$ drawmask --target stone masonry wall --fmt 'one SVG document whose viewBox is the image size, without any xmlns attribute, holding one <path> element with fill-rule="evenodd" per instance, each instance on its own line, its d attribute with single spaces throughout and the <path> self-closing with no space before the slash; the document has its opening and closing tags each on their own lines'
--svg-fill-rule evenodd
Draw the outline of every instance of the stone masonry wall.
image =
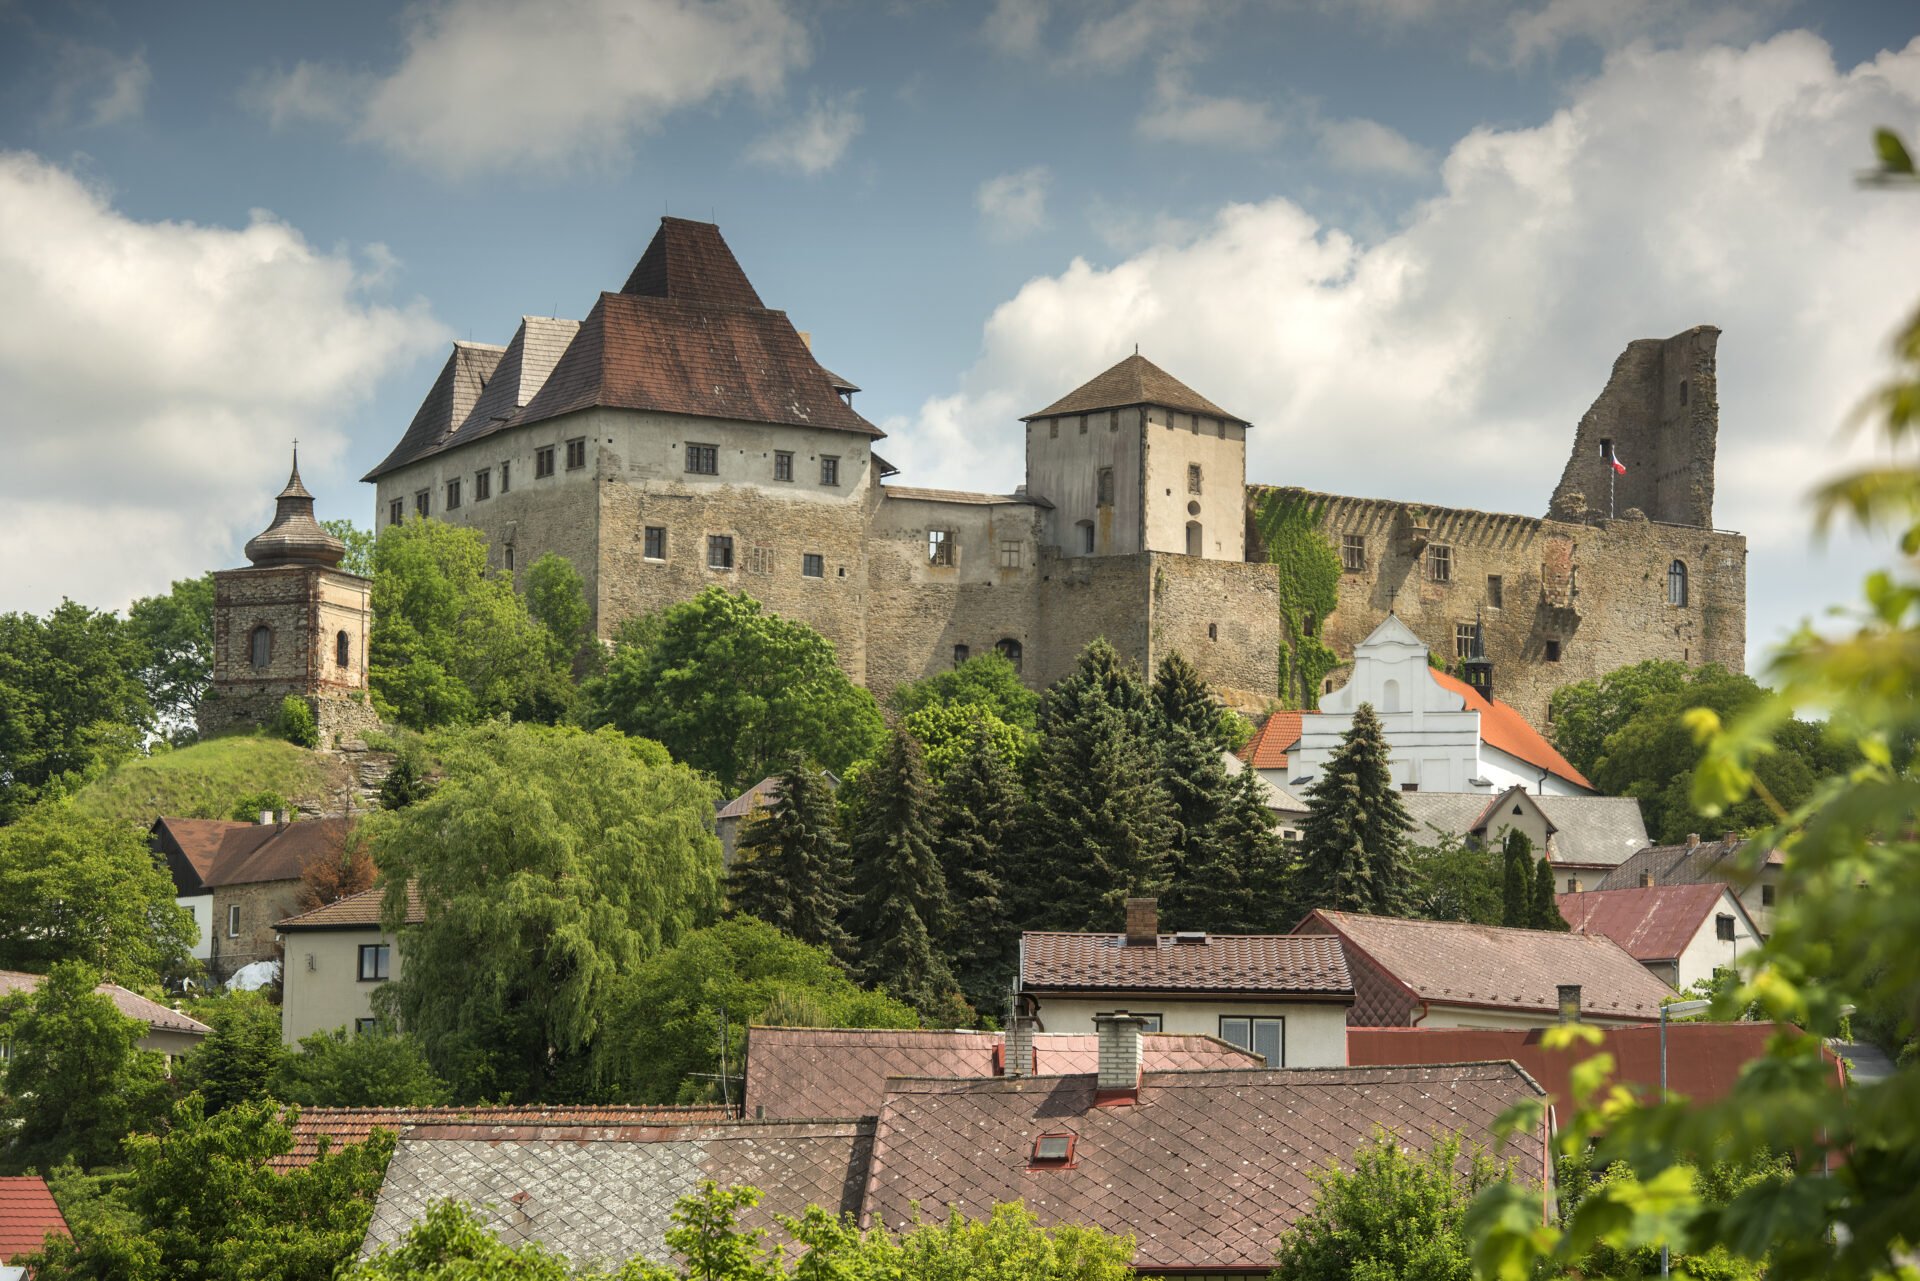
<svg viewBox="0 0 1920 1281">
<path fill-rule="evenodd" d="M 1153 553 L 1093 558 L 1062 556 L 1056 548 L 1042 548 L 1037 601 L 1038 644 L 1028 650 L 1023 676 L 1032 688 L 1045 688 L 1069 673 L 1080 651 L 1094 639 L 1103 637 L 1146 674 L 1151 658 L 1150 611 Z"/>
<path fill-rule="evenodd" d="M 1229 704 L 1251 712 L 1265 709 L 1275 698 L 1281 637 L 1275 566 L 1161 554 L 1152 558 L 1153 591 L 1151 660 L 1155 665 L 1170 652 L 1179 651 Z"/>
<path fill-rule="evenodd" d="M 296 879 L 247 883 L 218 887 L 213 891 L 212 956 L 208 967 L 222 981 L 243 965 L 277 956 L 275 923 L 296 914 L 299 883 Z M 237 905 L 240 910 L 240 934 L 236 939 L 228 934 L 229 908 Z"/>
<path fill-rule="evenodd" d="M 211 685 L 196 714 L 201 733 L 210 734 L 250 728 L 272 721 L 286 696 L 301 697 L 315 713 L 325 746 L 377 726 L 368 694 L 367 648 L 370 637 L 370 581 L 339 570 L 294 566 L 222 570 L 215 575 L 213 669 Z M 250 661 L 252 632 L 263 624 L 272 630 L 268 665 L 256 669 Z M 339 634 L 347 635 L 347 665 L 337 663 Z"/>
</svg>

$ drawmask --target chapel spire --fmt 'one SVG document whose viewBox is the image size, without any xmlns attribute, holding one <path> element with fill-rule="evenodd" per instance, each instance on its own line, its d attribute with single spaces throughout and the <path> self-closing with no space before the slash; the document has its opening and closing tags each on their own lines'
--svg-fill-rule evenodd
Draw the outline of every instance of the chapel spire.
<svg viewBox="0 0 1920 1281">
<path fill-rule="evenodd" d="M 293 448 L 292 470 L 284 488 L 276 497 L 276 513 L 269 527 L 246 544 L 245 553 L 252 564 L 260 568 L 288 565 L 319 565 L 331 568 L 337 566 L 346 554 L 345 544 L 319 524 L 314 515 L 314 498 L 304 485 L 298 472 L 297 440 Z"/>
</svg>

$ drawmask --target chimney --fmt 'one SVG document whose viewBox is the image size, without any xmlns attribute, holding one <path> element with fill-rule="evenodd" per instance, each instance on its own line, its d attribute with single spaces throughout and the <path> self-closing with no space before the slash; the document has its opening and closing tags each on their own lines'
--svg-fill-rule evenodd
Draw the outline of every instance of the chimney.
<svg viewBox="0 0 1920 1281">
<path fill-rule="evenodd" d="M 1157 900 L 1153 898 L 1129 898 L 1125 901 L 1126 921 L 1125 941 L 1128 947 L 1157 945 L 1158 935 Z"/>
<path fill-rule="evenodd" d="M 272 825 L 274 821 L 273 811 L 269 810 L 260 811 L 259 821 L 260 825 Z"/>
<path fill-rule="evenodd" d="M 1004 1074 L 1008 1077 L 1024 1077 L 1032 1074 L 1034 1070 L 1034 1041 L 1035 1029 L 1033 1016 L 1022 1014 L 1014 1014 L 1009 1021 L 1004 1040 Z"/>
<path fill-rule="evenodd" d="M 1557 1000 L 1560 1021 L 1564 1023 L 1579 1022 L 1581 1012 L 1581 984 L 1559 984 L 1557 988 Z"/>
<path fill-rule="evenodd" d="M 1643 888 L 1651 888 L 1654 884 L 1654 876 L 1651 871 L 1643 870 L 1640 875 L 1640 886 Z"/>
<path fill-rule="evenodd" d="M 1738 832 L 1729 831 L 1724 833 L 1723 839 L 1723 843 L 1729 846 L 1735 845 L 1739 838 Z"/>
<path fill-rule="evenodd" d="M 1094 1015 L 1098 1042 L 1098 1071 L 1095 1100 L 1096 1106 L 1137 1103 L 1142 1059 L 1142 1038 L 1147 1020 L 1124 1011 Z"/>
<path fill-rule="evenodd" d="M 1688 833 L 1686 842 L 1687 848 L 1691 849 L 1697 847 L 1700 843 L 1700 836 L 1696 833 Z"/>
<path fill-rule="evenodd" d="M 286 809 L 277 810 L 275 816 L 276 825 L 280 826 L 284 826 L 289 822 L 290 812 Z"/>
</svg>

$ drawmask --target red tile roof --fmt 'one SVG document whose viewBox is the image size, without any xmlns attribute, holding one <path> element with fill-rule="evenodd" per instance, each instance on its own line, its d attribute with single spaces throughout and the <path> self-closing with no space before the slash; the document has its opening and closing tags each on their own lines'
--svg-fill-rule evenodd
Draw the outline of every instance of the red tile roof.
<svg viewBox="0 0 1920 1281">
<path fill-rule="evenodd" d="M 1270 716 L 1238 754 L 1241 759 L 1257 770 L 1285 770 L 1288 766 L 1288 753 L 1300 740 L 1302 725 L 1302 713 L 1295 711 L 1275 711 Z"/>
<path fill-rule="evenodd" d="M 1606 936 L 1642 962 L 1677 960 L 1725 895 L 1731 897 L 1726 886 L 1717 884 L 1690 884 L 1557 894 L 1558 909 L 1575 932 Z"/>
<path fill-rule="evenodd" d="M 1497 699 L 1490 701 L 1464 682 L 1444 672 L 1429 668 L 1429 676 L 1443 688 L 1465 698 L 1465 710 L 1480 712 L 1480 732 L 1482 740 L 1491 746 L 1585 788 L 1592 789 L 1592 784 L 1537 732 L 1516 709 Z"/>
<path fill-rule="evenodd" d="M 1246 425 L 1246 420 L 1221 408 L 1136 352 L 1038 412 L 1025 417 L 1024 421 L 1047 417 L 1147 405 L 1203 414 Z"/>
<path fill-rule="evenodd" d="M 177 1010 L 113 983 L 101 983 L 94 988 L 97 993 L 108 996 L 122 1015 L 139 1021 L 156 1030 L 168 1031 L 203 1037 L 211 1033 L 210 1027 Z M 37 991 L 45 976 L 13 971 L 0 971 L 0 998 L 16 992 Z"/>
<path fill-rule="evenodd" d="M 297 821 L 285 825 L 164 817 L 155 820 L 152 837 L 167 860 L 178 894 L 197 894 L 218 886 L 299 879 L 308 862 L 321 857 L 338 857 L 350 835 L 354 820 L 342 817 Z"/>
<path fill-rule="evenodd" d="M 889 1077 L 984 1078 L 1001 1074 L 1003 1037 L 997 1032 L 885 1029 L 827 1029 L 755 1027 L 749 1031 L 745 1102 L 747 1114 L 779 1119 L 869 1116 L 878 1113 Z M 1143 1064 L 1153 1071 L 1260 1066 L 1260 1056 L 1209 1036 L 1148 1033 L 1143 1039 Z M 1039 1034 L 1034 1037 L 1034 1074 L 1047 1075 L 1089 1072 L 1097 1069 L 1097 1038 L 1092 1034 Z"/>
<path fill-rule="evenodd" d="M 278 922 L 275 928 L 281 930 L 323 929 L 356 929 L 378 927 L 385 888 L 377 886 Z M 415 884 L 408 883 L 406 924 L 418 924 L 425 920 L 424 907 Z"/>
<path fill-rule="evenodd" d="M 1300 933 L 1335 932 L 1348 947 L 1387 975 L 1414 998 L 1432 1005 L 1483 1007 L 1549 1015 L 1558 1013 L 1557 985 L 1580 984 L 1583 1009 L 1593 1015 L 1636 1020 L 1657 1019 L 1660 1005 L 1673 991 L 1612 940 L 1596 935 L 1380 917 L 1315 909 L 1295 930 Z"/>
<path fill-rule="evenodd" d="M 39 1250 L 49 1232 L 65 1237 L 70 1235 L 62 1213 L 43 1179 L 36 1176 L 0 1177 L 0 1264 Z"/>
<path fill-rule="evenodd" d="M 1176 935 L 1158 935 L 1156 946 L 1128 946 L 1123 934 L 1028 932 L 1021 937 L 1021 986 L 1041 992 L 1070 989 L 1123 992 L 1233 991 L 1279 994 L 1346 995 L 1353 989 L 1342 949 L 1333 938 L 1310 935 L 1206 935 L 1203 942 L 1179 942 Z"/>
<path fill-rule="evenodd" d="M 891 1081 L 877 1128 L 862 1222 L 899 1229 L 920 1213 L 936 1220 L 950 1207 L 982 1217 L 998 1202 L 1020 1201 L 1046 1225 L 1082 1224 L 1136 1236 L 1135 1267 L 1141 1271 L 1271 1269 L 1274 1245 L 1318 1194 L 1314 1176 L 1330 1162 L 1346 1163 L 1380 1126 L 1417 1145 L 1450 1130 L 1489 1144 L 1494 1121 L 1511 1105 L 1542 1091 L 1511 1062 L 1438 1066 L 1145 1073 L 1134 1106 L 1095 1106 L 1095 1077 L 1088 1075 L 971 1081 L 901 1080 Z M 1072 1163 L 1064 1167 L 1033 1168 L 1029 1160 L 1036 1137 L 1062 1133 L 1074 1135 Z M 1505 1147 L 1523 1180 L 1543 1177 L 1544 1136 L 1536 1133 Z"/>
<path fill-rule="evenodd" d="M 326 1138 L 330 1149 L 366 1141 L 377 1127 L 399 1133 L 414 1125 L 468 1124 L 543 1127 L 603 1127 L 704 1124 L 728 1120 L 728 1111 L 716 1106 L 623 1106 L 533 1107 L 493 1106 L 400 1108 L 302 1108 L 293 1125 L 293 1147 L 289 1153 L 268 1161 L 271 1168 L 286 1169 L 309 1165 L 320 1156 L 320 1140 Z"/>
</svg>

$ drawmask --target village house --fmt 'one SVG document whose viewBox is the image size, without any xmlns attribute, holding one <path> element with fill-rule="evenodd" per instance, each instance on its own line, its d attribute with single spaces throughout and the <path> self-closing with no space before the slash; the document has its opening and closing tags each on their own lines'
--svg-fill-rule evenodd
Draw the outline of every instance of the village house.
<svg viewBox="0 0 1920 1281">
<path fill-rule="evenodd" d="M 1401 799 L 1415 825 L 1411 840 L 1420 845 L 1432 844 L 1443 835 L 1455 835 L 1486 849 L 1499 850 L 1510 830 L 1526 836 L 1535 858 L 1547 858 L 1561 888 L 1569 892 L 1589 888 L 1649 843 L 1638 801 L 1630 797 L 1541 794 L 1517 783 L 1490 799 L 1481 793 L 1420 792 L 1404 794 Z"/>
<path fill-rule="evenodd" d="M 63 1215 L 44 1180 L 36 1175 L 0 1178 L 0 1281 L 26 1281 L 28 1273 L 16 1260 L 39 1251 L 49 1234 L 59 1237 L 70 1237 L 70 1233 Z"/>
<path fill-rule="evenodd" d="M 1784 858 L 1778 850 L 1770 850 L 1754 871 L 1745 869 L 1748 842 L 1737 833 L 1727 832 L 1718 840 L 1702 841 L 1698 834 L 1689 834 L 1685 844 L 1655 845 L 1640 851 L 1587 888 L 1604 891 L 1651 886 L 1695 884 L 1730 884 L 1763 938 L 1770 936 Z"/>
<path fill-rule="evenodd" d="M 1042 1031 L 1088 1033 L 1107 1013 L 1124 1012 L 1143 1019 L 1146 1032 L 1209 1035 L 1262 1055 L 1269 1067 L 1334 1066 L 1344 1062 L 1344 1029 L 1356 994 L 1339 941 L 1298 935 L 1226 935 L 1197 932 L 1160 933 L 1156 900 L 1137 898 L 1126 900 L 1126 929 L 1122 934 L 1027 932 L 1021 937 L 1015 1000 L 1017 1012 L 1035 1019 Z"/>
<path fill-rule="evenodd" d="M 524 1127 L 542 1130 L 558 1127 L 578 1127 L 582 1133 L 642 1125 L 679 1126 L 714 1123 L 737 1119 L 738 1111 L 717 1105 L 620 1105 L 552 1106 L 478 1105 L 410 1107 L 304 1107 L 288 1122 L 292 1137 L 290 1151 L 268 1159 L 268 1168 L 283 1171 L 312 1164 L 323 1152 L 366 1141 L 378 1129 L 398 1135 L 412 1127 L 459 1123 Z"/>
<path fill-rule="evenodd" d="M 1681 991 L 1712 977 L 1717 969 L 1734 967 L 1739 958 L 1756 950 L 1762 941 L 1761 932 L 1729 885 L 1703 883 L 1564 893 L 1557 896 L 1559 911 L 1574 932 L 1605 936 L 1618 944 L 1663 982 Z"/>
<path fill-rule="evenodd" d="M 716 807 L 716 832 L 722 844 L 724 866 L 731 866 L 742 827 L 759 813 L 777 802 L 779 795 L 779 775 L 772 775 L 762 779 L 745 792 Z M 821 770 L 821 774 L 830 789 L 838 790 L 840 779 L 831 771 Z"/>
<path fill-rule="evenodd" d="M 379 1022 L 372 1003 L 374 992 L 401 973 L 402 958 L 394 936 L 383 929 L 380 920 L 384 890 L 377 887 L 276 922 L 285 954 L 282 975 L 282 1040 L 289 1045 L 314 1032 L 346 1028 L 357 1034 L 373 1029 Z M 409 885 L 406 924 L 418 924 L 425 919 L 420 899 Z"/>
<path fill-rule="evenodd" d="M 107 996 L 121 1015 L 144 1024 L 148 1030 L 136 1043 L 140 1049 L 155 1051 L 174 1059 L 192 1052 L 213 1029 L 184 1013 L 114 983 L 102 982 L 95 987 L 95 992 Z M 37 991 L 45 976 L 12 971 L 0 971 L 0 999 L 15 993 Z M 0 1043 L 0 1063 L 8 1057 L 6 1045 Z"/>
</svg>

